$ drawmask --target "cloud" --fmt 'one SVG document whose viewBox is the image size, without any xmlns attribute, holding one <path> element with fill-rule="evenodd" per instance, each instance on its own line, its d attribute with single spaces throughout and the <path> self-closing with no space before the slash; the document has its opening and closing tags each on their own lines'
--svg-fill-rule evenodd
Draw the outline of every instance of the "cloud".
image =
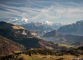
<svg viewBox="0 0 83 60">
<path fill-rule="evenodd" d="M 78 8 L 74 7 L 76 8 L 68 7 L 69 8 L 65 7 L 67 8 L 62 7 L 58 6 L 60 7 L 53 6 L 50 6 L 50 7 L 46 9 L 42 9 L 40 13 L 32 18 L 34 20 L 41 19 L 39 18 L 44 18 L 46 20 L 58 19 L 63 17 L 66 18 L 82 18 L 83 16 L 83 8 L 82 7 Z"/>
<path fill-rule="evenodd" d="M 54 20 L 58 20 L 59 19 L 60 20 L 64 18 L 68 18 L 69 19 L 70 18 L 75 19 L 79 18 L 77 19 L 83 18 L 83 7 L 81 6 L 83 6 L 82 2 L 79 4 L 72 1 L 70 3 L 69 1 L 65 2 L 64 2 L 60 0 L 58 0 L 60 1 L 56 0 L 56 3 L 55 0 L 50 1 L 50 0 L 49 1 L 39 0 L 31 1 L 33 0 L 26 0 L 28 1 L 24 3 L 20 2 L 22 3 L 16 2 L 18 3 L 14 2 L 16 3 L 11 2 L 13 3 L 8 2 L 10 3 L 7 2 L 7 4 L 0 4 L 0 7 L 6 9 L 4 10 L 0 10 L 0 18 L 23 18 L 23 20 L 27 22 L 29 20 L 51 20 L 49 21 Z M 17 6 L 17 5 L 21 5 L 22 6 Z M 25 18 L 27 19 L 24 19 Z"/>
</svg>

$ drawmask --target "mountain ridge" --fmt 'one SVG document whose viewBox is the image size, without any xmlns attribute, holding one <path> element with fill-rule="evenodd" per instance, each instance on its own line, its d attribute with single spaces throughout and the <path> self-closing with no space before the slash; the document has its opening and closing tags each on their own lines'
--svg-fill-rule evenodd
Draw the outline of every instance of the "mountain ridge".
<svg viewBox="0 0 83 60">
<path fill-rule="evenodd" d="M 82 35 L 83 37 L 83 32 L 82 34 L 83 30 L 83 20 L 79 21 L 76 21 L 78 22 L 71 24 L 60 27 L 57 31 L 62 34 L 67 34 L 78 35 Z"/>
<path fill-rule="evenodd" d="M 25 45 L 23 46 L 27 49 L 34 48 L 48 48 L 49 47 L 54 48 L 53 45 L 57 45 L 48 41 L 46 41 L 42 39 L 40 39 L 40 38 L 36 36 L 32 36 L 35 34 L 32 35 L 30 31 L 26 31 L 26 29 L 0 29 L 0 35 L 12 40 L 12 41 L 17 42 L 23 45 Z M 21 33 L 23 32 L 27 33 L 25 34 Z M 8 24 L 10 24 L 9 22 Z M 1 22 L 0 21 L 0 23 L 1 23 Z M 4 24 L 3 23 L 3 25 L 4 25 Z M 1 26 L 1 25 L 0 24 L 0 26 Z M 4 27 L 3 26 L 3 28 L 4 28 Z M 33 32 L 32 31 L 32 33 L 33 33 Z"/>
<path fill-rule="evenodd" d="M 55 29 L 54 31 L 49 32 L 45 34 L 43 34 L 45 35 L 41 37 L 41 38 L 46 40 L 55 42 L 60 43 L 66 43 L 73 44 L 77 42 L 83 42 L 82 38 L 83 40 L 83 36 L 79 36 L 75 35 L 67 34 L 66 35 L 58 33 Z"/>
</svg>

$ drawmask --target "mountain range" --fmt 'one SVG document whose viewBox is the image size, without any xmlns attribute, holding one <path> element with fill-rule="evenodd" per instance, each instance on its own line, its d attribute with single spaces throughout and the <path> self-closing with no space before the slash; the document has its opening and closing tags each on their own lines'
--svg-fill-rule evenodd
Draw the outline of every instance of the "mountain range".
<svg viewBox="0 0 83 60">
<path fill-rule="evenodd" d="M 56 49 L 57 48 L 57 44 L 54 43 L 49 41 L 45 41 L 46 40 L 40 39 L 40 37 L 38 37 L 38 35 L 36 33 L 29 31 L 24 28 L 25 27 L 19 26 L 19 25 L 14 25 L 9 23 L 11 23 L 3 22 L 4 21 L 0 22 L 0 35 L 8 39 L 10 39 L 12 41 L 16 42 L 16 43 L 19 43 L 19 46 L 21 43 L 26 49 L 30 49 L 30 48 L 48 48 L 48 49 Z M 5 42 L 5 40 L 2 39 Z M 11 44 L 11 42 L 8 43 Z M 9 46 L 7 43 L 7 46 Z M 10 47 L 13 47 L 10 45 Z M 7 47 L 9 49 L 9 48 Z M 12 43 L 13 44 L 13 43 Z M 17 45 L 18 46 L 18 45 Z M 2 47 L 1 47 L 2 48 Z M 19 49 L 19 48 L 18 48 Z"/>
<path fill-rule="evenodd" d="M 83 35 L 82 31 L 83 33 L 83 20 L 78 21 L 75 23 L 70 24 L 58 23 L 52 23 L 54 22 L 39 20 L 41 21 L 35 21 L 29 20 L 25 18 L 17 18 L 13 20 L 9 20 L 8 22 L 15 24 L 19 24 L 20 22 L 20 26 L 21 25 L 28 30 L 36 32 L 38 35 L 42 36 L 46 33 L 51 31 L 56 30 L 60 33 L 62 34 L 66 34 L 79 35 Z"/>
<path fill-rule="evenodd" d="M 73 44 L 77 42 L 83 42 L 83 36 L 80 36 L 68 34 L 64 35 L 59 33 L 55 30 L 50 32 L 43 34 L 45 35 L 41 37 L 41 38 L 46 40 L 55 42 L 60 43 L 64 43 Z"/>
<path fill-rule="evenodd" d="M 45 27 L 47 26 L 44 26 L 40 23 L 35 22 L 37 23 L 32 23 L 24 24 L 21 26 L 22 25 L 17 25 L 2 21 L 0 21 L 0 35 L 1 43 L 2 43 L 0 47 L 1 48 L 0 51 L 2 51 L 2 54 L 4 54 L 5 48 L 6 48 L 7 51 L 6 54 L 10 53 L 9 50 L 14 51 L 19 50 L 23 51 L 22 50 L 21 48 L 23 48 L 23 50 L 33 48 L 43 48 L 54 49 L 58 49 L 56 48 L 62 49 L 63 48 L 62 45 L 64 44 L 68 44 L 69 47 L 70 44 L 74 45 L 79 46 L 77 45 L 81 46 L 83 41 L 82 42 L 83 36 L 72 35 L 70 34 L 65 34 L 65 35 L 58 32 L 60 30 L 52 30 L 51 29 L 51 28 L 47 28 Z M 43 31 L 45 29 L 46 30 L 47 29 L 47 30 L 48 32 L 45 32 L 43 35 L 44 36 L 40 36 L 33 31 L 37 31 L 37 29 Z M 9 47 L 12 47 L 15 49 L 13 50 L 10 49 L 12 48 L 9 49 Z M 82 25 L 82 22 L 78 22 L 75 24 L 81 23 Z M 24 26 L 27 28 L 22 27 Z M 50 29 L 50 30 L 51 31 L 48 31 L 49 29 Z M 42 26 L 43 28 L 44 29 L 41 28 Z M 4 41 L 8 40 L 7 41 L 7 42 Z M 4 44 L 5 42 L 6 46 Z M 13 43 L 12 44 L 12 45 L 9 44 Z M 26 27 L 29 26 L 28 28 Z M 4 49 L 3 47 L 4 47 L 5 47 Z M 66 46 L 65 48 L 67 48 Z M 31 28 L 33 29 L 30 29 Z M 3 51 L 2 50 L 3 49 Z"/>
<path fill-rule="evenodd" d="M 83 37 L 83 20 L 79 21 L 76 21 L 78 22 L 71 24 L 60 27 L 57 31 L 62 34 L 67 34 L 78 35 L 82 35 Z"/>
<path fill-rule="evenodd" d="M 12 20 L 11 19 L 8 21 L 7 22 L 17 25 L 21 25 L 28 30 L 36 32 L 37 34 L 41 36 L 45 34 L 45 33 L 50 31 L 60 29 L 58 28 L 64 25 L 65 25 L 67 24 L 59 23 L 52 23 L 54 22 L 39 20 L 41 21 L 35 21 L 29 20 L 25 18 L 16 18 Z"/>
<path fill-rule="evenodd" d="M 49 31 L 60 29 L 58 28 L 64 25 L 60 23 L 52 23 L 48 21 L 44 21 L 46 22 L 31 22 L 26 24 L 22 24 L 22 26 L 26 28 L 28 30 L 36 32 L 39 36 L 41 36 L 48 32 L 51 32 Z"/>
</svg>

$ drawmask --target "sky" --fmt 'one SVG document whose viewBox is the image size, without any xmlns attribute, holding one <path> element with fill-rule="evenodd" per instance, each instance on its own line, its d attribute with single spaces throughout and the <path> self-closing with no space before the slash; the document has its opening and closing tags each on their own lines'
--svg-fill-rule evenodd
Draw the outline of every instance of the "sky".
<svg viewBox="0 0 83 60">
<path fill-rule="evenodd" d="M 32 21 L 49 21 L 57 23 L 63 22 L 64 23 L 75 23 L 76 21 L 83 20 L 83 0 L 0 0 L 0 21 L 7 20 L 11 20 L 9 21 L 14 20 L 18 20 L 18 18 L 20 22 L 20 19 L 25 19 L 26 22 L 26 20 L 29 21 L 27 20 Z"/>
</svg>

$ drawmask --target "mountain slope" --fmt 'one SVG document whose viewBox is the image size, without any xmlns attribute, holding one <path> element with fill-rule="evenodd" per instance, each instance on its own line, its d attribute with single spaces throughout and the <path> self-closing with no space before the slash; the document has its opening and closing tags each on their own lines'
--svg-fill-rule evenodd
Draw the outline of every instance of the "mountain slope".
<svg viewBox="0 0 83 60">
<path fill-rule="evenodd" d="M 25 49 L 26 48 L 22 45 L 18 43 L 14 42 L 11 40 L 4 37 L 0 36 L 0 55 L 7 55 L 15 51 L 24 51 Z"/>
<path fill-rule="evenodd" d="M 55 23 L 48 21 L 43 21 L 33 22 L 33 21 L 25 24 L 22 24 L 22 26 L 26 28 L 28 30 L 33 31 L 40 35 L 41 36 L 50 31 L 54 30 L 58 30 L 58 28 L 66 24 L 59 23 Z"/>
<path fill-rule="evenodd" d="M 9 28 L 5 29 L 7 28 L 4 28 L 5 26 L 4 25 L 3 23 L 1 26 L 0 24 L 0 27 L 3 25 L 4 26 L 2 29 L 1 27 L 0 30 L 0 35 L 4 36 L 5 37 L 14 41 L 15 42 L 17 42 L 22 44 L 27 48 L 25 49 L 34 48 L 45 48 L 49 47 L 53 48 L 53 44 L 54 46 L 55 44 L 48 41 L 46 41 L 37 37 L 36 35 L 34 36 L 32 36 L 35 34 L 32 32 L 25 30 L 27 29 L 23 29 L 19 28 L 20 29 L 14 28 L 16 29 Z M 4 23 L 9 25 L 6 25 L 7 27 L 10 26 L 11 28 L 10 23 L 6 23 L 6 22 Z M 19 26 L 13 25 L 14 26 L 18 27 Z M 34 34 L 32 35 L 31 33 L 32 33 Z M 2 23 L 1 21 L 0 23 Z M 21 27 L 22 27 L 22 26 L 21 25 Z M 25 34 L 24 35 L 24 33 L 25 33 Z"/>
<path fill-rule="evenodd" d="M 72 44 L 78 42 L 83 42 L 83 36 L 79 36 L 67 34 L 67 35 L 60 34 L 55 30 L 47 33 L 42 37 L 40 37 L 46 40 L 51 41 L 52 41 L 60 43 L 67 43 Z"/>
<path fill-rule="evenodd" d="M 44 34 L 49 31 L 54 30 L 48 25 L 47 27 L 47 24 L 45 24 L 38 22 L 30 22 L 32 23 L 23 24 L 22 26 L 26 28 L 28 30 L 33 31 L 40 35 L 40 36 Z"/>
<path fill-rule="evenodd" d="M 56 30 L 52 30 L 54 31 L 48 32 L 45 34 L 44 33 L 44 37 L 49 37 L 58 36 L 59 34 Z"/>
<path fill-rule="evenodd" d="M 83 35 L 83 21 L 77 21 L 76 23 L 64 26 L 60 27 L 58 30 L 59 33 L 66 34 L 79 35 Z"/>
</svg>

